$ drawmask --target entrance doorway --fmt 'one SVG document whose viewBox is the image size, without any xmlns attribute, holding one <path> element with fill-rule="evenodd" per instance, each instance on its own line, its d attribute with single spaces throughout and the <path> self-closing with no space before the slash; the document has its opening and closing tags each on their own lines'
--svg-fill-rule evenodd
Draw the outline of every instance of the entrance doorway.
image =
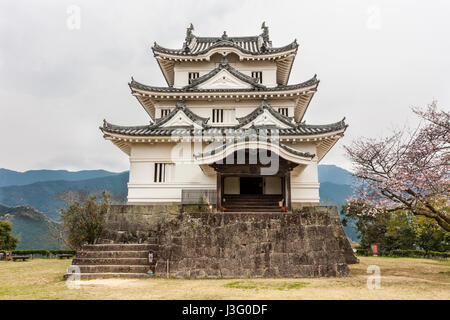
<svg viewBox="0 0 450 320">
<path fill-rule="evenodd" d="M 240 177 L 240 194 L 263 194 L 263 178 L 261 177 Z"/>
</svg>

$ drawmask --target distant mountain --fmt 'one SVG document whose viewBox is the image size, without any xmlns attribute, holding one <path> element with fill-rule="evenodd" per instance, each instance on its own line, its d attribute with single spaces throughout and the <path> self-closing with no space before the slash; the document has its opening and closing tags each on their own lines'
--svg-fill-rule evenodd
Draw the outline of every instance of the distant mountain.
<svg viewBox="0 0 450 320">
<path fill-rule="evenodd" d="M 117 173 L 101 170 L 86 170 L 73 172 L 65 170 L 32 170 L 23 172 L 19 172 L 6 169 L 0 168 L 0 187 L 16 185 L 17 186 L 31 184 L 36 182 L 53 181 L 63 180 L 68 181 L 77 181 L 90 179 L 111 176 L 116 175 Z"/>
<path fill-rule="evenodd" d="M 28 204 L 33 206 L 38 210 L 44 212 L 52 219 L 58 219 L 60 208 L 64 207 L 64 203 L 55 196 L 59 193 L 68 190 L 73 190 L 86 189 L 93 193 L 97 193 L 103 190 L 108 190 L 116 196 L 122 195 L 127 192 L 128 172 L 110 175 L 105 177 L 75 181 L 54 181 L 38 182 L 21 186 L 12 186 L 0 187 L 0 203 L 10 207 Z"/>
<path fill-rule="evenodd" d="M 319 192 L 321 205 L 337 205 L 340 212 L 341 206 L 346 203 L 346 199 L 353 194 L 353 190 L 351 186 L 347 185 L 331 183 L 332 182 L 321 182 Z M 354 221 L 348 220 L 347 226 L 344 226 L 343 228 L 348 238 L 355 242 L 358 242 L 358 233 L 354 224 Z M 342 221 L 342 214 L 341 219 Z"/>
<path fill-rule="evenodd" d="M 41 170 L 29 171 L 22 173 L 4 169 L 0 169 L 0 185 L 4 177 L 3 183 L 11 183 L 16 185 L 4 186 L 0 188 L 0 203 L 10 207 L 28 204 L 33 206 L 38 210 L 45 213 L 51 218 L 56 220 L 59 216 L 60 210 L 65 204 L 55 196 L 59 193 L 68 190 L 88 189 L 90 192 L 97 193 L 105 189 L 113 193 L 114 196 L 126 195 L 127 191 L 127 184 L 129 176 L 129 172 L 118 173 L 114 173 L 102 170 L 91 170 L 75 172 L 71 172 L 63 170 Z M 351 173 L 344 169 L 333 165 L 319 165 L 318 169 L 319 173 L 320 190 L 319 191 L 322 205 L 336 205 L 340 207 L 352 193 L 352 189 L 350 185 L 352 178 Z M 357 241 L 357 232 L 351 224 L 344 229 L 348 237 L 354 241 Z M 25 183 L 26 179 L 47 179 L 44 181 L 31 183 L 24 185 L 19 184 Z M 6 176 L 10 179 L 14 174 L 23 175 L 18 181 L 6 180 Z M 55 180 L 59 176 L 69 177 L 70 180 L 65 179 Z M 86 176 L 91 177 L 88 179 L 81 179 Z"/>
<path fill-rule="evenodd" d="M 334 165 L 318 165 L 318 175 L 320 183 L 325 182 L 330 182 L 336 184 L 351 185 L 353 180 L 352 174 L 348 171 L 342 168 L 338 167 Z"/>
<path fill-rule="evenodd" d="M 343 184 L 337 184 L 329 182 L 321 182 L 320 185 L 319 193 L 321 201 L 321 204 L 326 205 L 341 205 L 345 203 L 347 198 L 353 194 L 353 190 L 351 186 Z"/>
<path fill-rule="evenodd" d="M 57 240 L 56 234 L 58 234 L 57 230 L 61 230 L 61 225 L 48 218 L 44 213 L 37 211 L 34 207 L 27 205 L 14 207 L 12 208 L 0 205 L 0 220 L 6 220 L 11 222 L 12 226 L 12 234 L 20 239 L 16 249 L 20 250 L 29 249 L 45 249 L 49 250 L 54 249 L 61 249 L 65 246 Z"/>
</svg>

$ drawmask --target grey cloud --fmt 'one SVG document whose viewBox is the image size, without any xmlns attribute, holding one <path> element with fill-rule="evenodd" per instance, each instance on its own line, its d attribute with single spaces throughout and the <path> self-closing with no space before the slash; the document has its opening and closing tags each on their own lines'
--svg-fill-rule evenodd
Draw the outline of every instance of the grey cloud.
<svg viewBox="0 0 450 320">
<path fill-rule="evenodd" d="M 148 123 L 149 118 L 129 91 L 127 83 L 132 75 L 141 82 L 164 86 L 164 79 L 150 49 L 154 41 L 168 47 L 179 47 L 183 42 L 187 25 L 193 21 L 196 34 L 218 36 L 225 30 L 230 35 L 250 35 L 258 33 L 262 20 L 268 24 L 274 45 L 283 45 L 297 38 L 301 46 L 291 74 L 291 83 L 302 81 L 317 73 L 321 83 L 306 115 L 307 123 L 335 122 L 345 116 L 350 126 L 343 140 L 324 158 L 323 163 L 333 163 L 349 169 L 349 164 L 343 155 L 342 145 L 361 135 L 374 136 L 387 133 L 390 127 L 417 123 L 408 108 L 427 104 L 436 98 L 443 109 L 450 104 L 449 81 L 450 61 L 448 3 L 444 1 L 347 1 L 160 1 L 49 1 L 30 2 L 5 0 L 0 3 L 0 148 L 0 167 L 21 170 L 41 168 L 61 168 L 80 169 L 103 168 L 116 171 L 128 170 L 127 156 L 103 138 L 98 128 L 104 117 L 115 123 L 127 125 Z M 66 26 L 68 5 L 78 5 L 81 9 L 81 29 L 70 31 Z M 374 10 L 379 12 L 379 25 L 372 23 Z"/>
</svg>

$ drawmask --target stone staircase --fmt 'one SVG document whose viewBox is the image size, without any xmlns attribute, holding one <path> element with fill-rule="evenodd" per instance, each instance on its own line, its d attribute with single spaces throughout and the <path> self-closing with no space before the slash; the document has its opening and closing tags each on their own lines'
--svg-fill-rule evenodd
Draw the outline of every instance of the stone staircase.
<svg viewBox="0 0 450 320">
<path fill-rule="evenodd" d="M 76 272 L 74 266 L 79 268 L 81 279 L 106 278 L 147 278 L 152 276 L 146 273 L 151 269 L 155 272 L 155 255 L 154 253 L 152 266 L 148 262 L 148 256 L 150 252 L 156 252 L 158 244 L 147 244 L 100 244 L 84 245 L 81 250 L 77 252 L 76 257 L 73 259 L 72 264 L 68 271 Z M 71 273 L 68 273 L 64 276 L 67 278 Z"/>
<path fill-rule="evenodd" d="M 282 200 L 282 195 L 263 195 L 241 194 L 239 195 L 224 195 L 225 201 L 221 204 L 227 209 L 226 212 L 281 212 L 281 208 L 278 202 Z"/>
</svg>

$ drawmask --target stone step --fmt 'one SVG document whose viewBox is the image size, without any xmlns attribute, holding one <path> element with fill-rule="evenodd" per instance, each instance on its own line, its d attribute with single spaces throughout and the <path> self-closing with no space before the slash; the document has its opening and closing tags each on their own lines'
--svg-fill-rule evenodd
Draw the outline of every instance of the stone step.
<svg viewBox="0 0 450 320">
<path fill-rule="evenodd" d="M 231 204 L 222 204 L 223 206 L 228 207 L 236 207 L 253 208 L 259 208 L 263 207 L 272 208 L 280 208 L 280 206 L 272 204 L 258 204 L 254 205 L 242 204 L 238 204 L 235 203 Z"/>
<path fill-rule="evenodd" d="M 150 278 L 153 276 L 146 273 L 116 273 L 112 272 L 108 273 L 107 272 L 103 273 L 83 273 L 79 274 L 79 278 L 77 279 L 87 280 L 91 279 L 112 278 L 126 278 L 124 279 L 134 278 L 141 279 Z M 67 279 L 71 274 L 65 274 L 63 277 Z M 73 278 L 76 279 L 78 278 Z"/>
<path fill-rule="evenodd" d="M 279 205 L 279 202 L 277 201 L 236 201 L 232 200 L 234 201 L 225 201 L 221 204 L 224 205 L 224 204 L 229 205 L 247 205 L 251 206 L 252 205 Z"/>
<path fill-rule="evenodd" d="M 73 265 L 148 265 L 148 258 L 80 258 L 77 256 L 72 262 Z"/>
<path fill-rule="evenodd" d="M 260 213 L 278 213 L 282 212 L 280 208 L 279 207 L 275 209 L 276 208 L 273 209 L 265 207 L 263 208 L 229 208 L 225 207 L 226 209 L 225 213 L 226 212 L 230 212 L 249 213 L 257 212 Z"/>
<path fill-rule="evenodd" d="M 151 268 L 147 265 L 75 265 L 80 268 L 80 273 L 84 274 L 85 273 L 145 273 Z"/>
<path fill-rule="evenodd" d="M 224 207 L 228 210 L 236 210 L 243 211 L 250 210 L 248 211 L 257 210 L 276 211 L 281 211 L 281 207 L 277 206 L 229 206 L 225 205 Z"/>
<path fill-rule="evenodd" d="M 225 201 L 228 202 L 277 202 L 282 200 L 282 198 L 230 198 L 224 197 Z"/>
<path fill-rule="evenodd" d="M 140 251 L 85 251 L 81 250 L 83 251 L 78 251 L 76 255 L 76 258 L 148 258 L 148 254 L 149 252 L 148 250 Z M 151 251 L 156 251 L 157 247 L 158 246 L 154 245 L 155 247 L 150 250 Z"/>
<path fill-rule="evenodd" d="M 83 245 L 82 250 L 85 251 L 142 251 L 146 250 L 150 251 L 155 249 L 154 244 L 86 244 L 88 245 Z"/>
<path fill-rule="evenodd" d="M 281 212 L 282 211 L 228 211 L 228 210 L 224 212 L 225 214 L 229 213 L 230 214 L 258 214 L 256 215 L 265 214 L 280 214 Z M 292 211 L 288 211 L 288 213 L 292 213 Z M 282 212 L 284 213 L 286 213 L 287 212 Z"/>
<path fill-rule="evenodd" d="M 277 203 L 283 199 L 227 199 L 226 197 L 224 202 L 243 203 Z"/>
<path fill-rule="evenodd" d="M 283 196 L 279 194 L 226 194 L 225 197 L 227 197 L 234 198 L 232 197 L 239 198 L 245 197 L 250 198 L 280 198 Z"/>
</svg>

